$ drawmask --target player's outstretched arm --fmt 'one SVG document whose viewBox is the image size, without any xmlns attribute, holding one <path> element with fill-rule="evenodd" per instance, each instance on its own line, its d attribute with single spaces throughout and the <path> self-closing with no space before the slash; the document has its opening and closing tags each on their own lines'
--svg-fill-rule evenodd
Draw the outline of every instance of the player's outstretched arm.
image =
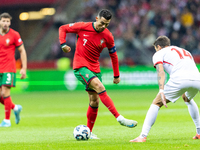
<svg viewBox="0 0 200 150">
<path fill-rule="evenodd" d="M 20 79 L 22 79 L 26 78 L 26 74 L 27 64 L 27 57 L 25 49 L 23 43 L 22 45 L 18 47 L 18 51 L 19 51 L 22 64 L 22 67 L 20 71 L 21 77 Z"/>
<path fill-rule="evenodd" d="M 156 67 L 157 72 L 157 76 L 159 87 L 159 91 L 162 101 L 163 105 L 167 108 L 165 95 L 164 94 L 164 89 L 165 75 L 163 64 L 157 64 Z"/>
<path fill-rule="evenodd" d="M 78 22 L 80 23 L 74 23 L 63 25 L 59 27 L 59 41 L 61 45 L 61 47 L 63 51 L 63 52 L 67 53 L 71 51 L 71 48 L 70 47 L 66 45 L 66 33 L 75 33 L 77 34 L 80 30 L 82 27 L 84 23 L 82 22 Z"/>
</svg>

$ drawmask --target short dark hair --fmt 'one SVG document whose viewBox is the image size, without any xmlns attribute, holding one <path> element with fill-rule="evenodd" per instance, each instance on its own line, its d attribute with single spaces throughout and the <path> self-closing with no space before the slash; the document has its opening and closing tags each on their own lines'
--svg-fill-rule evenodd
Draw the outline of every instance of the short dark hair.
<svg viewBox="0 0 200 150">
<path fill-rule="evenodd" d="M 109 10 L 105 9 L 102 9 L 99 13 L 98 15 L 100 18 L 103 17 L 107 20 L 110 20 L 112 18 L 112 14 Z"/>
<path fill-rule="evenodd" d="M 157 46 L 157 45 L 161 46 L 163 48 L 167 46 L 170 46 L 171 44 L 170 39 L 166 36 L 159 36 L 155 41 L 153 45 L 154 46 L 158 47 Z"/>
<path fill-rule="evenodd" d="M 3 18 L 9 18 L 11 21 L 12 18 L 10 14 L 5 12 L 0 15 L 0 20 Z"/>
</svg>

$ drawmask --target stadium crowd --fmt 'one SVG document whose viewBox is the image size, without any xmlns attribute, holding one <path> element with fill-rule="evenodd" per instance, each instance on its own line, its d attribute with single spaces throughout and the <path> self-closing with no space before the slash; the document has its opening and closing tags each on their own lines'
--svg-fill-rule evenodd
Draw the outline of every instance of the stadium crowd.
<svg viewBox="0 0 200 150">
<path fill-rule="evenodd" d="M 171 44 L 179 46 L 188 50 L 194 55 L 200 55 L 200 1 L 198 0 L 140 0 L 85 0 L 84 5 L 84 11 L 75 18 L 74 22 L 83 21 L 87 22 L 88 21 L 95 20 L 97 10 L 104 8 L 111 10 L 113 14 L 113 17 L 110 24 L 108 28 L 112 32 L 114 36 L 118 54 L 120 65 L 151 64 L 151 55 L 153 55 L 154 51 L 152 44 L 158 36 L 163 35 L 168 36 L 171 40 Z M 110 65 L 109 56 L 106 50 L 101 55 L 101 60 L 102 65 L 106 66 Z M 75 46 L 74 41 L 75 35 L 69 34 L 67 37 L 67 43 L 71 46 L 73 51 Z M 73 57 L 73 54 L 63 54 L 62 52 L 56 54 L 58 55 L 54 57 L 60 57 L 64 55 L 68 57 Z"/>
</svg>

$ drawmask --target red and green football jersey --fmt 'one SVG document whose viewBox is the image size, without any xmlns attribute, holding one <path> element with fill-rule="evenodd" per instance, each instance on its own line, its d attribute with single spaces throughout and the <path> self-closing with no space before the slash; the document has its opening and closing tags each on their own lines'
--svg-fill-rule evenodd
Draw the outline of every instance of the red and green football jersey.
<svg viewBox="0 0 200 150">
<path fill-rule="evenodd" d="M 15 52 L 16 47 L 18 47 L 23 44 L 23 41 L 22 41 L 20 36 L 18 32 L 10 28 L 8 32 L 4 36 L 0 35 L 0 73 L 11 72 L 16 72 Z"/>
<path fill-rule="evenodd" d="M 78 36 L 77 40 L 75 53 L 73 63 L 73 69 L 77 69 L 82 67 L 86 67 L 90 70 L 96 73 L 100 72 L 99 59 L 100 54 L 105 47 L 107 47 L 112 61 L 114 73 L 114 76 L 119 76 L 119 68 L 118 59 L 115 47 L 114 40 L 112 33 L 106 28 L 103 32 L 97 32 L 94 27 L 94 23 L 90 22 L 79 22 L 75 23 L 69 24 L 64 25 L 59 28 L 59 36 L 60 44 L 64 44 L 66 41 L 66 33 L 76 33 Z"/>
</svg>

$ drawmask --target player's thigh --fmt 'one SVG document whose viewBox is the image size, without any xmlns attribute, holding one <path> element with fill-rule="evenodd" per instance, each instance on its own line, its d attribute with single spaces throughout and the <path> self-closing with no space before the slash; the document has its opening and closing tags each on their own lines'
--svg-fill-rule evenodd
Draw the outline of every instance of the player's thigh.
<svg viewBox="0 0 200 150">
<path fill-rule="evenodd" d="M 98 81 L 96 82 L 101 83 L 102 79 L 101 77 L 101 73 L 96 73 L 91 71 L 87 68 L 85 67 L 81 67 L 83 68 L 76 69 L 75 68 L 74 73 L 76 77 L 80 82 L 81 80 L 81 82 L 85 87 L 86 91 L 94 91 L 94 89 L 89 87 L 90 84 L 93 79 L 96 78 L 95 81 Z"/>
<path fill-rule="evenodd" d="M 165 84 L 164 88 L 164 92 L 166 99 L 174 103 L 175 102 L 183 95 L 184 92 L 185 94 L 186 89 L 183 84 L 181 80 L 170 80 Z"/>
<path fill-rule="evenodd" d="M 92 89 L 96 91 L 98 93 L 102 91 L 103 90 L 105 90 L 105 88 L 102 83 L 102 77 L 101 73 L 95 73 L 93 72 L 97 78 L 93 78 L 89 84 L 89 85 L 88 89 Z"/>
<path fill-rule="evenodd" d="M 95 79 L 92 79 L 91 83 L 89 84 L 89 88 L 91 88 L 97 92 L 98 93 L 100 93 L 105 90 L 105 88 L 101 81 L 97 78 L 93 78 Z"/>
<path fill-rule="evenodd" d="M 81 82 L 86 88 L 87 89 L 89 85 L 89 84 L 94 77 L 95 79 L 96 75 L 94 73 L 87 68 L 85 67 L 81 67 L 83 68 L 76 69 L 75 68 L 74 73 L 76 77 L 80 82 L 81 80 Z"/>
<path fill-rule="evenodd" d="M 187 83 L 188 87 L 186 93 L 185 91 L 185 96 L 188 97 L 186 98 L 190 100 L 194 98 L 200 89 L 200 81 L 188 81 Z"/>
<path fill-rule="evenodd" d="M 15 87 L 16 83 L 16 73 L 10 72 L 6 73 L 3 73 L 2 78 L 1 84 L 2 86 Z"/>
</svg>

